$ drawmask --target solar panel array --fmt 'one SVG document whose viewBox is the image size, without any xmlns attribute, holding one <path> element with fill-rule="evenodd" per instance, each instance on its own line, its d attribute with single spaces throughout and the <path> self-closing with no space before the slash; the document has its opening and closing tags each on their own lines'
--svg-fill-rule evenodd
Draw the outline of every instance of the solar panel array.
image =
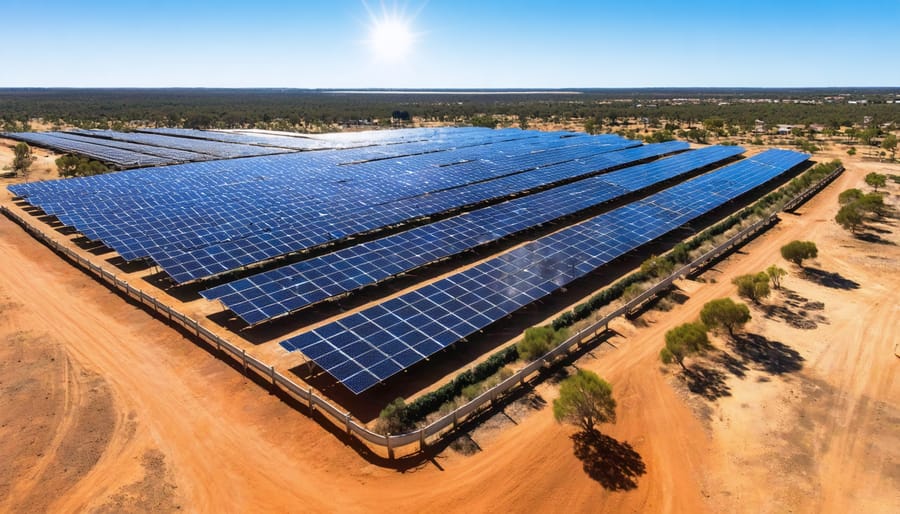
<svg viewBox="0 0 900 514">
<path fill-rule="evenodd" d="M 209 299 L 218 299 L 240 317 L 251 325 L 298 310 L 321 301 L 383 280 L 396 275 L 596 205 L 743 153 L 741 147 L 713 146 L 582 180 L 563 186 L 469 212 L 373 241 L 359 244 L 342 250 L 215 287 L 200 294 Z"/>
<path fill-rule="evenodd" d="M 247 227 L 247 220 L 258 219 L 252 209 L 241 212 L 238 219 L 216 228 L 228 232 L 210 235 L 204 234 L 194 240 L 179 236 L 180 244 L 149 248 L 150 256 L 177 282 L 182 283 L 209 277 L 263 260 L 316 247 L 356 235 L 498 199 L 582 176 L 615 166 L 670 152 L 677 146 L 663 144 L 610 153 L 608 157 L 599 155 L 556 165 L 550 165 L 533 171 L 508 173 L 500 178 L 473 178 L 464 184 L 444 189 L 419 192 L 404 198 L 364 205 L 351 205 L 342 199 L 365 194 L 358 190 L 343 196 L 332 205 L 318 205 L 316 211 L 298 217 L 286 212 L 275 212 L 279 218 L 277 226 L 260 230 L 255 222 Z M 197 244 L 192 248 L 184 248 L 183 243 L 187 240 Z M 262 223 L 272 218 L 271 211 L 263 214 Z M 479 173 L 490 171 L 490 166 L 480 165 Z M 334 197 L 334 192 L 324 193 L 320 198 Z"/>
<path fill-rule="evenodd" d="M 277 133 L 270 131 L 222 131 L 168 128 L 153 129 L 147 128 L 128 133 L 106 130 L 89 130 L 75 129 L 65 132 L 23 133 L 4 133 L 0 135 L 62 152 L 79 154 L 124 168 L 167 165 L 227 158 L 248 157 L 300 151 L 354 148 L 372 146 L 371 157 L 407 155 L 499 140 L 506 136 L 515 139 L 529 137 L 520 131 L 508 130 L 491 131 L 484 128 L 459 129 L 441 128 L 408 129 L 385 131 L 371 131 L 332 135 L 324 134 L 307 135 L 292 133 Z M 381 148 L 398 144 L 400 148 L 389 150 Z"/>
<path fill-rule="evenodd" d="M 429 285 L 282 342 L 282 346 L 289 351 L 299 350 L 353 392 L 358 394 L 542 297 L 688 222 L 773 179 L 806 160 L 807 155 L 785 150 L 769 150 L 756 156 L 689 180 L 658 193 L 550 235 Z"/>
<path fill-rule="evenodd" d="M 2 136 L 67 153 L 73 153 L 83 155 L 101 161 L 123 167 L 158 166 L 169 164 L 175 161 L 150 154 L 117 148 L 91 142 L 77 141 L 66 138 L 60 137 L 60 133 L 49 132 L 45 133 L 4 133 Z"/>
<path fill-rule="evenodd" d="M 495 131 L 476 129 L 451 133 L 429 150 L 417 142 L 391 145 L 391 157 L 385 158 L 381 147 L 270 156 L 235 160 L 187 164 L 163 169 L 146 169 L 83 178 L 10 186 L 10 190 L 94 240 L 101 240 L 129 260 L 150 256 L 178 281 L 195 279 L 389 225 L 510 194 L 572 178 L 594 170 L 683 149 L 684 143 L 655 144 L 618 153 L 613 150 L 640 144 L 614 136 L 572 136 L 567 133 L 547 134 L 515 130 Z M 394 157 L 403 151 L 416 155 Z"/>
</svg>

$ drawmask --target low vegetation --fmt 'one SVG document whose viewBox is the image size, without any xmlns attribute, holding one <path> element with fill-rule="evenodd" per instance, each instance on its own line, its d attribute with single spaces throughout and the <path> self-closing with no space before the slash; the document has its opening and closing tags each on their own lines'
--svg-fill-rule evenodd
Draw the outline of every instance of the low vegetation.
<svg viewBox="0 0 900 514">
<path fill-rule="evenodd" d="M 781 247 L 781 254 L 784 259 L 789 261 L 802 268 L 802 262 L 808 259 L 817 258 L 818 252 L 815 243 L 808 241 L 803 241 L 795 240 Z"/>
<path fill-rule="evenodd" d="M 759 273 L 742 275 L 733 279 L 732 283 L 737 286 L 738 295 L 757 303 L 770 295 L 770 289 L 769 285 L 770 277 L 765 271 Z"/>
<path fill-rule="evenodd" d="M 519 357 L 527 361 L 532 361 L 540 357 L 565 340 L 568 336 L 568 330 L 564 328 L 559 329 L 555 329 L 551 326 L 542 326 L 540 327 L 533 327 L 526 330 L 523 338 L 517 345 L 517 349 Z"/>
</svg>

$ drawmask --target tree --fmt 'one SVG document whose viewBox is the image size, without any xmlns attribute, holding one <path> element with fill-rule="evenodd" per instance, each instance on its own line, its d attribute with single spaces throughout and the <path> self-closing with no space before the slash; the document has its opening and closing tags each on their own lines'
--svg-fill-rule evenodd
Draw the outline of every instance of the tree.
<svg viewBox="0 0 900 514">
<path fill-rule="evenodd" d="M 737 286 L 738 294 L 758 304 L 762 298 L 768 297 L 770 293 L 769 282 L 769 276 L 764 271 L 756 274 L 748 274 L 739 276 L 733 279 L 732 283 Z"/>
<path fill-rule="evenodd" d="M 872 213 L 880 217 L 883 213 L 884 207 L 884 200 L 882 195 L 878 193 L 870 193 L 862 196 L 853 203 L 862 211 L 868 213 Z"/>
<path fill-rule="evenodd" d="M 665 334 L 665 347 L 661 350 L 660 355 L 662 361 L 667 364 L 674 362 L 678 363 L 686 372 L 687 369 L 683 362 L 686 356 L 696 353 L 702 353 L 711 347 L 707 334 L 706 326 L 703 323 L 697 322 L 685 323 L 670 330 Z"/>
<path fill-rule="evenodd" d="M 14 158 L 12 167 L 15 173 L 26 177 L 29 169 L 35 158 L 30 147 L 27 143 L 21 142 L 14 146 Z"/>
<path fill-rule="evenodd" d="M 749 310 L 746 304 L 733 302 L 730 298 L 721 298 L 706 303 L 700 313 L 701 320 L 707 327 L 714 328 L 725 328 L 729 334 L 733 339 L 735 330 L 748 322 L 751 318 Z"/>
<path fill-rule="evenodd" d="M 589 134 L 595 134 L 599 133 L 602 127 L 602 120 L 598 117 L 590 117 L 585 120 L 583 124 L 585 132 Z"/>
<path fill-rule="evenodd" d="M 817 257 L 817 248 L 814 242 L 806 241 L 801 241 L 795 240 L 781 247 L 781 254 L 783 258 L 795 264 L 799 267 L 802 267 L 802 262 L 803 260 Z"/>
<path fill-rule="evenodd" d="M 854 234 L 858 228 L 863 222 L 863 217 L 858 205 L 855 201 L 841 207 L 835 217 L 835 221 L 844 228 L 849 230 Z"/>
<path fill-rule="evenodd" d="M 579 369 L 575 374 L 563 380 L 560 384 L 560 395 L 553 403 L 553 411 L 555 419 L 560 422 L 567 422 L 578 425 L 587 432 L 593 432 L 598 423 L 616 423 L 616 403 L 612 395 L 612 386 L 596 374 L 587 370 Z"/>
<path fill-rule="evenodd" d="M 787 271 L 781 268 L 774 264 L 773 264 L 766 269 L 766 273 L 771 281 L 772 285 L 775 289 L 781 289 L 781 279 L 787 275 Z"/>
<path fill-rule="evenodd" d="M 877 193 L 879 187 L 885 187 L 886 183 L 886 175 L 881 174 L 874 172 L 872 172 L 866 175 L 865 180 L 866 184 L 874 188 Z"/>
<path fill-rule="evenodd" d="M 851 188 L 840 193 L 838 198 L 840 205 L 845 205 L 853 202 L 861 198 L 865 194 L 859 189 L 855 188 Z"/>
<path fill-rule="evenodd" d="M 105 165 L 97 161 L 82 157 L 71 155 L 64 155 L 55 161 L 61 177 L 86 176 L 90 176 L 106 172 L 108 169 Z"/>
<path fill-rule="evenodd" d="M 888 134 L 884 139 L 882 143 L 882 148 L 891 153 L 891 160 L 895 160 L 895 154 L 898 140 L 896 135 L 892 134 Z"/>
<path fill-rule="evenodd" d="M 563 341 L 568 337 L 568 331 L 564 328 L 556 330 L 549 326 L 541 326 L 527 329 L 523 338 L 517 345 L 517 350 L 520 357 L 527 361 L 532 361 L 540 357 Z"/>
</svg>

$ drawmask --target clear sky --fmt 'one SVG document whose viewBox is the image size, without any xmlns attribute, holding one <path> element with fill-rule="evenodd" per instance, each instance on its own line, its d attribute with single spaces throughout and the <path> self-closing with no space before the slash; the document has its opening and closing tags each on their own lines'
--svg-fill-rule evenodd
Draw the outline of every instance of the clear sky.
<svg viewBox="0 0 900 514">
<path fill-rule="evenodd" d="M 34 86 L 145 87 L 426 88 L 514 88 L 722 86 L 900 86 L 900 0 L 813 1 L 781 0 L 734 1 L 580 0 L 366 0 L 244 0 L 0 0 L 4 44 L 0 48 L 0 87 Z"/>
</svg>

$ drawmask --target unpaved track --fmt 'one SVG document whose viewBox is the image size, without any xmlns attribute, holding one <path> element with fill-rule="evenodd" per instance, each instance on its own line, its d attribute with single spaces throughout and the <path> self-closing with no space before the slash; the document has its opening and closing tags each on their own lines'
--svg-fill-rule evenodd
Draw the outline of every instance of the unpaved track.
<svg viewBox="0 0 900 514">
<path fill-rule="evenodd" d="M 849 172 L 813 201 L 737 255 L 716 266 L 717 283 L 684 283 L 689 299 L 668 313 L 649 313 L 649 325 L 639 328 L 624 320 L 614 324 L 618 337 L 577 364 L 595 370 L 612 382 L 619 405 L 619 423 L 601 428 L 619 442 L 631 444 L 646 469 L 632 490 L 610 491 L 588 476 L 573 451 L 572 428 L 555 423 L 548 407 L 493 435 L 474 456 L 465 457 L 449 450 L 415 469 L 400 472 L 372 465 L 316 422 L 294 410 L 170 328 L 114 294 L 49 251 L 5 218 L 0 218 L 0 292 L 4 334 L 24 330 L 54 342 L 75 366 L 97 376 L 110 396 L 115 415 L 99 418 L 97 431 L 107 433 L 104 450 L 93 466 L 52 493 L 47 511 L 113 510 L 123 496 L 142 496 L 125 510 L 180 510 L 211 512 L 410 511 L 420 512 L 467 511 L 711 512 L 760 510 L 757 501 L 742 502 L 733 491 L 767 488 L 764 460 L 756 464 L 761 473 L 736 473 L 727 457 L 742 450 L 722 444 L 726 439 L 698 417 L 671 385 L 671 374 L 661 373 L 657 355 L 665 331 L 682 321 L 694 319 L 705 301 L 733 293 L 732 275 L 763 269 L 777 259 L 778 247 L 788 240 L 836 237 L 828 227 L 838 192 L 857 183 L 860 175 Z M 875 471 L 869 465 L 873 450 L 860 441 L 884 436 L 884 422 L 874 420 L 897 405 L 896 361 L 885 359 L 882 350 L 898 331 L 895 295 L 899 281 L 864 267 L 849 257 L 823 252 L 819 267 L 844 274 L 863 284 L 861 290 L 839 292 L 859 303 L 842 302 L 843 296 L 823 300 L 833 324 L 806 333 L 829 347 L 806 360 L 804 371 L 847 392 L 836 400 L 839 407 L 816 428 L 819 485 L 814 495 L 794 499 L 798 511 L 854 511 L 858 505 L 889 513 L 897 486 L 883 471 L 897 464 L 889 450 Z M 35 511 L 22 502 L 36 475 L 66 477 L 64 471 L 37 458 L 17 463 L 12 488 L 20 492 L 0 504 L 0 510 Z M 75 426 L 79 417 L 89 417 L 90 402 L 81 394 L 53 420 L 54 426 Z M 166 471 L 161 477 L 147 472 L 146 455 L 159 455 Z M 57 366 L 39 364 L 16 368 L 23 373 L 50 372 L 62 377 Z M 26 443 L 27 436 L 19 432 L 3 443 L 5 449 Z M 32 411 L 26 402 L 9 406 L 21 417 Z M 553 401 L 554 387 L 547 385 L 537 388 L 546 401 Z M 135 492 L 134 485 L 147 483 L 147 477 L 156 477 L 145 492 Z M 872 339 L 872 348 L 846 343 Z M 47 385 L 59 399 L 59 386 Z M 873 306 L 863 317 L 856 313 Z"/>
</svg>

